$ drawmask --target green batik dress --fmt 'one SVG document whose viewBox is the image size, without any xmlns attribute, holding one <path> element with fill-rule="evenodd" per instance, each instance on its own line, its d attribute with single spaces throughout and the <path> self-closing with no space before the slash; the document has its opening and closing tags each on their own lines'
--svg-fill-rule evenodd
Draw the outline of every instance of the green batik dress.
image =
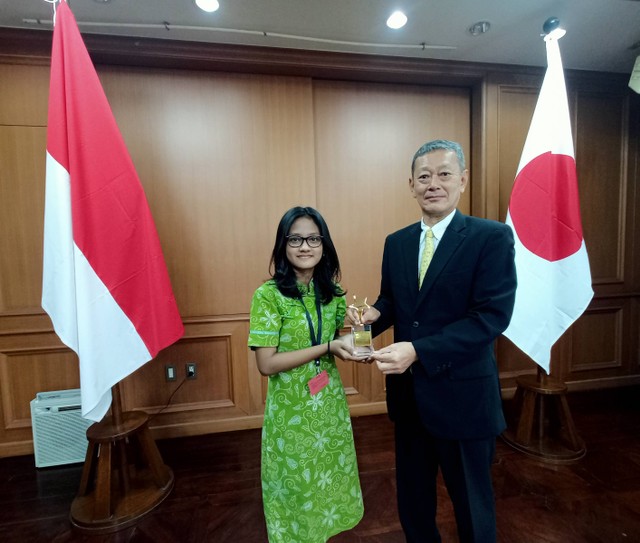
<svg viewBox="0 0 640 543">
<path fill-rule="evenodd" d="M 306 383 L 317 374 L 314 361 L 269 377 L 262 436 L 262 487 L 264 510 L 270 543 L 324 543 L 332 536 L 355 526 L 363 516 L 363 505 L 350 417 L 343 386 L 333 356 L 323 355 L 320 369 L 328 372 L 330 383 L 313 397 Z M 276 347 L 279 352 L 296 351 L 312 345 L 304 304 L 311 317 L 316 334 L 318 327 L 313 280 L 309 286 L 299 285 L 303 300 L 286 297 L 280 293 L 274 281 L 270 280 L 257 289 L 252 300 L 248 346 L 253 347 Z M 335 297 L 329 304 L 322 306 L 322 342 L 326 344 L 342 326 L 346 310 L 345 297 Z"/>
</svg>

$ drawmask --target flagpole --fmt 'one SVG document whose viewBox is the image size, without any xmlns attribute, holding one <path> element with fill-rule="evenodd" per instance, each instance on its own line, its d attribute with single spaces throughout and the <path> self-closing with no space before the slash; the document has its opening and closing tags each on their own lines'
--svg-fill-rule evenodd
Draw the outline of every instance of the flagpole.
<svg viewBox="0 0 640 543">
<path fill-rule="evenodd" d="M 557 17 L 550 17 L 543 25 L 548 64 L 517 172 L 506 221 L 512 227 L 516 241 L 516 267 L 518 275 L 518 289 L 511 323 L 504 334 L 537 364 L 537 374 L 517 377 L 513 405 L 516 413 L 515 430 L 507 429 L 501 437 L 516 449 L 551 463 L 570 463 L 584 456 L 586 448 L 576 431 L 567 403 L 567 384 L 550 376 L 552 346 L 586 308 L 593 295 L 591 280 L 580 218 L 575 161 L 565 82 L 557 40 L 565 34 Z M 533 221 L 541 228 L 530 228 Z"/>
<path fill-rule="evenodd" d="M 112 394 L 112 403 L 111 408 L 113 420 L 115 425 L 118 426 L 122 425 L 122 405 L 120 389 L 120 383 L 118 382 L 111 388 Z"/>
<path fill-rule="evenodd" d="M 124 495 L 128 494 L 130 490 L 127 455 L 125 444 L 124 440 L 118 440 L 117 442 L 118 448 L 117 449 L 120 467 L 119 472 L 120 484 Z M 123 428 L 123 420 L 122 405 L 120 389 L 120 384 L 118 381 L 112 388 L 112 398 L 111 411 L 113 422 L 115 428 Z"/>
<path fill-rule="evenodd" d="M 544 435 L 545 430 L 544 426 L 547 419 L 545 415 L 545 401 L 538 401 L 538 435 Z M 537 368 L 537 376 L 536 383 L 542 391 L 546 391 L 550 390 L 546 372 L 539 366 Z"/>
</svg>

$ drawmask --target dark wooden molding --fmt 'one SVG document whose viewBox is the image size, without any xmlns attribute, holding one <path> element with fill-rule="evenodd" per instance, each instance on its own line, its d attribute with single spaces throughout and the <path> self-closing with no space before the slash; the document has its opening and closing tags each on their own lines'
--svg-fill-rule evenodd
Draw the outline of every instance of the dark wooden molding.
<svg viewBox="0 0 640 543">
<path fill-rule="evenodd" d="M 111 36 L 95 34 L 83 34 L 84 41 L 94 62 L 100 64 L 205 70 L 301 76 L 321 78 L 430 84 L 455 84 L 467 86 L 476 82 L 485 76 L 487 67 L 465 63 L 357 54 L 337 53 L 266 47 L 179 41 L 175 40 Z M 24 61 L 49 61 L 52 36 L 51 30 L 29 30 L 9 28 L 0 28 L 0 57 Z"/>
<path fill-rule="evenodd" d="M 84 33 L 83 37 L 89 53 L 96 64 L 216 71 L 311 77 L 319 79 L 328 79 L 445 86 L 473 87 L 485 81 L 489 74 L 506 81 L 529 77 L 542 78 L 545 68 L 538 67 L 469 62 L 349 53 L 340 53 L 297 49 L 210 43 L 151 38 L 131 37 Z M 10 28 L 0 28 L 0 59 L 6 62 L 33 63 L 49 63 L 53 31 Z M 576 84 L 581 87 L 594 84 L 602 90 L 627 88 L 628 78 L 625 74 L 566 70 L 567 85 Z"/>
<path fill-rule="evenodd" d="M 544 69 L 534 67 L 470 63 L 465 62 L 349 53 L 339 53 L 267 47 L 180 41 L 176 40 L 114 36 L 95 34 L 83 34 L 87 48 L 96 64 L 102 64 L 254 73 L 301 76 L 320 78 L 440 85 L 473 86 L 486 77 L 489 72 L 506 74 L 541 75 Z M 30 30 L 11 28 L 0 28 L 0 58 L 24 62 L 46 62 L 50 57 L 52 30 Z M 590 72 L 583 72 L 582 77 L 603 77 Z M 616 79 L 621 79 L 620 74 L 610 74 Z"/>
</svg>

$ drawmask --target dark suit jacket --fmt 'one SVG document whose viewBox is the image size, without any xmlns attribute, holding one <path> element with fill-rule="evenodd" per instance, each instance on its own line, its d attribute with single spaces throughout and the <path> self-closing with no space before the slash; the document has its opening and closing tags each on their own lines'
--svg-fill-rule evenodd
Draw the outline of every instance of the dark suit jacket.
<svg viewBox="0 0 640 543">
<path fill-rule="evenodd" d="M 387 375 L 387 404 L 390 417 L 394 420 L 415 413 L 416 404 L 422 422 L 433 435 L 447 439 L 475 439 L 499 435 L 505 428 L 496 361 L 494 354 L 494 339 L 508 327 L 514 305 L 516 285 L 513 235 L 509 226 L 499 222 L 467 216 L 457 210 L 436 250 L 420 291 L 418 287 L 418 252 L 421 230 L 419 221 L 388 236 L 384 248 L 380 296 L 374 305 L 382 314 L 373 327 L 375 336 L 390 326 L 394 326 L 395 342 L 411 341 L 420 359 L 403 375 Z"/>
</svg>

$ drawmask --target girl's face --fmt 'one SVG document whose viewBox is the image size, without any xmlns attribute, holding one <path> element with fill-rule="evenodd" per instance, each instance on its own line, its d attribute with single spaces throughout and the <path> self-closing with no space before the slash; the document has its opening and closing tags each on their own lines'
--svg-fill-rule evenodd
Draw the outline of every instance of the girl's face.
<svg viewBox="0 0 640 543">
<path fill-rule="evenodd" d="M 288 241 L 286 249 L 286 255 L 288 260 L 293 267 L 296 274 L 297 278 L 303 280 L 308 283 L 313 275 L 313 270 L 320 261 L 323 254 L 323 247 L 321 242 L 318 247 L 310 247 L 308 238 L 311 238 L 311 243 L 314 244 L 314 238 L 318 238 L 320 234 L 319 228 L 311 218 L 307 217 L 299 217 L 292 225 L 288 234 Z M 295 238 L 304 238 L 300 247 L 292 247 L 290 243 L 296 244 L 301 241 Z"/>
</svg>

